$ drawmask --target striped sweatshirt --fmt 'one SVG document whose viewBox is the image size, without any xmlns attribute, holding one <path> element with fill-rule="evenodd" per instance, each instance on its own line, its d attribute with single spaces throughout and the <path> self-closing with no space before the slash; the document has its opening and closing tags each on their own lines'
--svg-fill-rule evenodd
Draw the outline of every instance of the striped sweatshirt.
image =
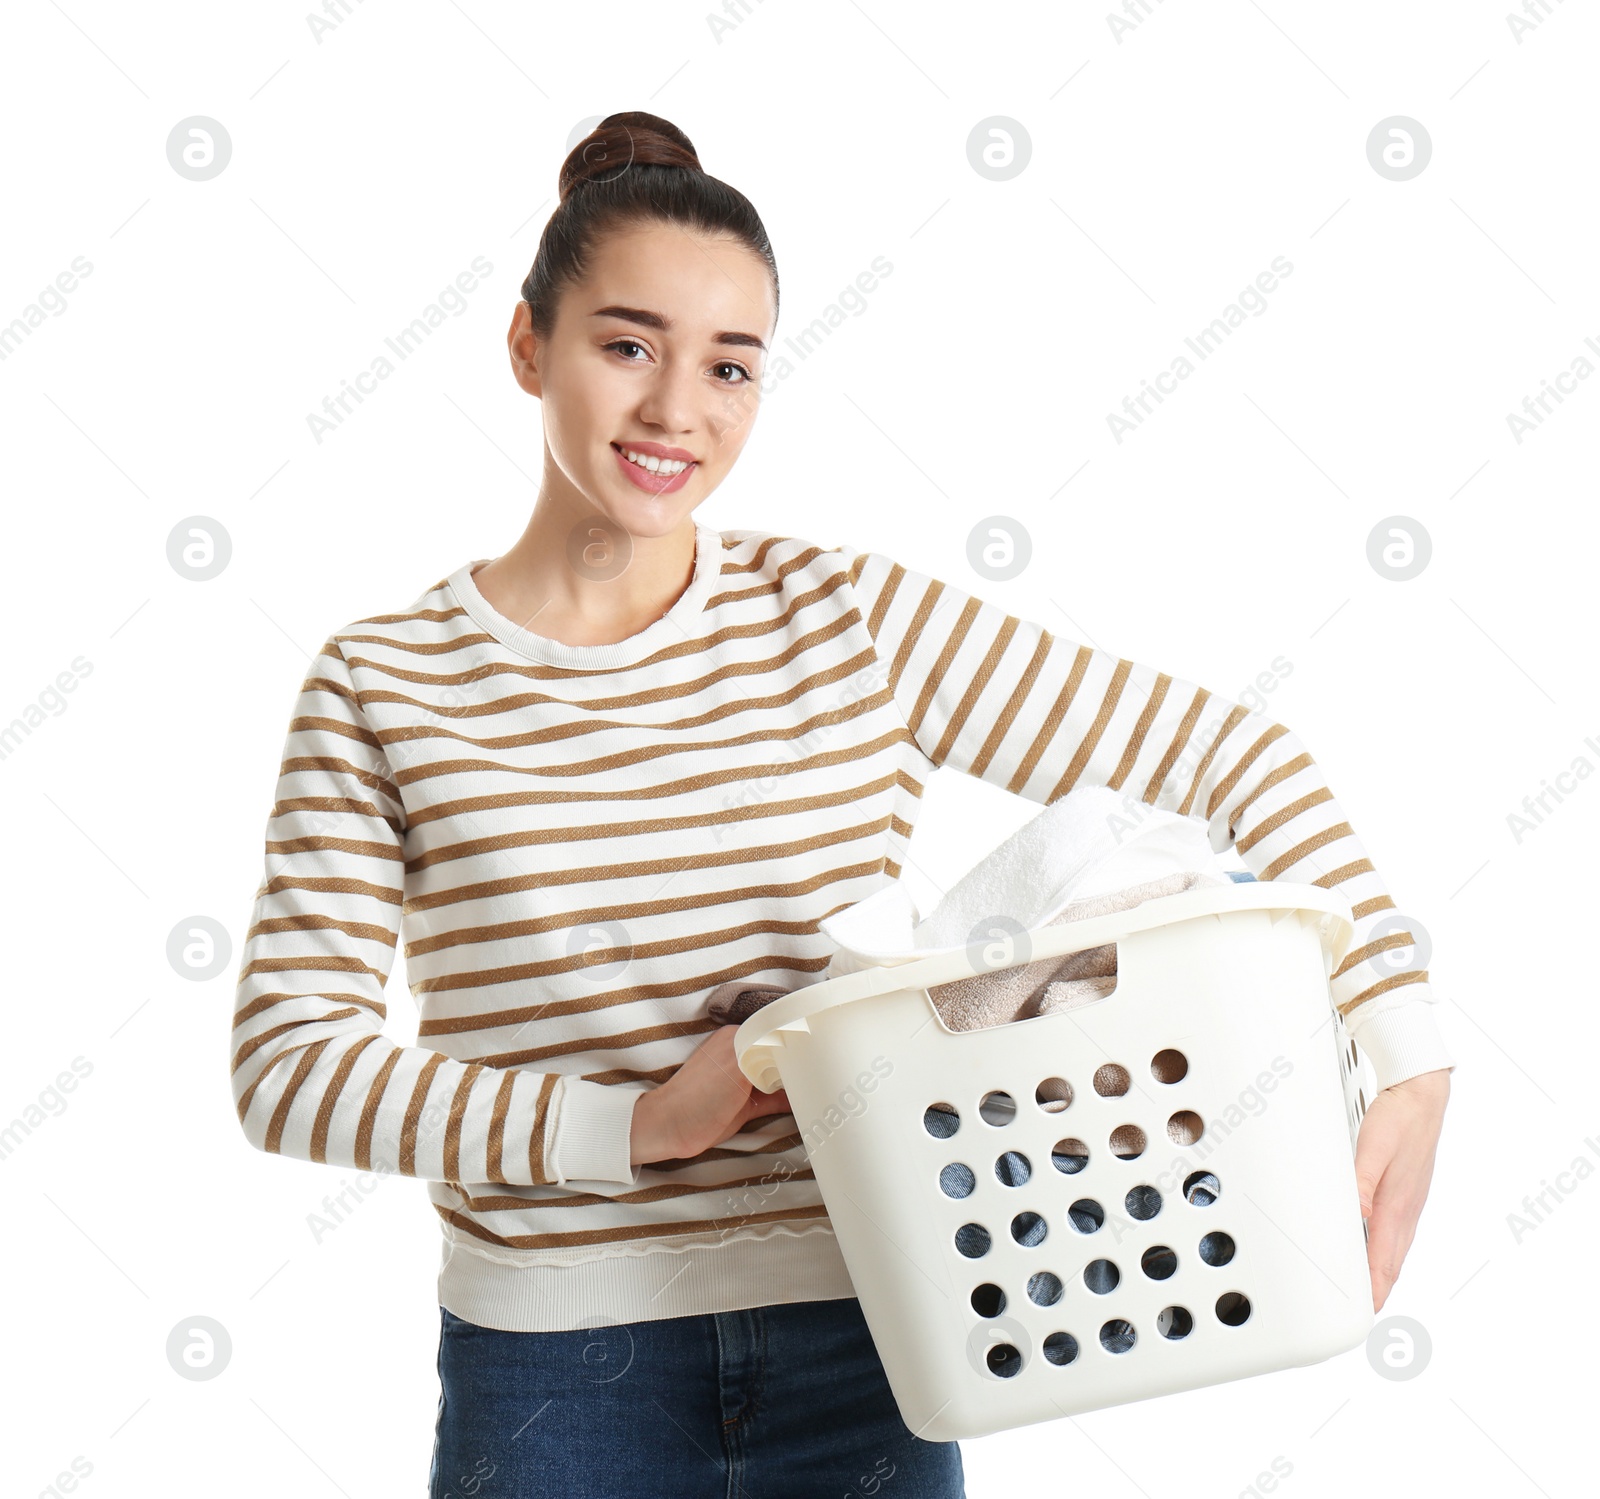
<svg viewBox="0 0 1600 1499">
<path fill-rule="evenodd" d="M 334 632 L 313 662 L 292 711 L 238 978 L 230 1082 L 241 1129 L 255 1148 L 356 1172 L 422 1177 L 442 1229 L 439 1302 L 468 1321 L 511 1330 L 552 1330 L 854 1295 L 792 1113 L 765 1116 L 691 1158 L 629 1164 L 634 1101 L 669 1078 L 713 1029 L 707 994 L 732 978 L 796 987 L 819 979 L 832 953 L 818 921 L 898 879 L 931 770 L 950 766 L 1046 806 L 1079 785 L 1106 785 L 1152 807 L 1203 820 L 1218 853 L 1232 847 L 1255 875 L 1337 888 L 1353 905 L 1356 937 L 1331 979 L 1332 996 L 1384 1086 L 1451 1063 L 1435 1025 L 1427 971 L 1374 965 L 1378 953 L 1413 944 L 1405 930 L 1369 935 L 1396 906 L 1309 752 L 1284 725 L 1154 668 L 1070 640 L 876 552 L 699 524 L 688 589 L 645 630 L 612 645 L 568 645 L 525 631 L 487 603 L 467 562 L 398 612 L 370 615 Z M 419 1013 L 415 1046 L 387 1036 L 385 990 L 404 922 L 406 977 Z"/>
</svg>

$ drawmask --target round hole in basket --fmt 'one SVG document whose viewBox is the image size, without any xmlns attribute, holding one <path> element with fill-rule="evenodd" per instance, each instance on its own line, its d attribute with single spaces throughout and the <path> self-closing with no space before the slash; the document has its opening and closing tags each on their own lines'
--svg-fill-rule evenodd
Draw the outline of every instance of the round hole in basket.
<svg viewBox="0 0 1600 1499">
<path fill-rule="evenodd" d="M 1030 1276 L 1027 1286 L 1027 1292 L 1030 1300 L 1041 1306 L 1053 1305 L 1062 1296 L 1063 1286 L 1059 1277 L 1048 1271 L 1039 1271 Z"/>
<path fill-rule="evenodd" d="M 958 1250 L 963 1256 L 974 1259 L 984 1256 L 991 1248 L 991 1237 L 988 1231 L 983 1225 L 975 1223 L 967 1223 L 958 1228 L 954 1236 L 954 1241 Z"/>
<path fill-rule="evenodd" d="M 1193 1329 L 1193 1317 L 1186 1308 L 1174 1305 L 1164 1308 L 1157 1316 L 1157 1328 L 1162 1336 L 1175 1341 L 1187 1336 Z"/>
<path fill-rule="evenodd" d="M 1043 1216 L 1031 1211 L 1025 1211 L 1013 1216 L 1010 1227 L 1011 1235 L 1016 1242 L 1026 1247 L 1035 1246 L 1043 1241 L 1048 1231 L 1048 1226 Z"/>
<path fill-rule="evenodd" d="M 1085 1284 L 1089 1290 L 1102 1295 L 1110 1293 L 1120 1283 L 1120 1272 L 1117 1266 L 1110 1260 L 1102 1258 L 1091 1261 L 1084 1267 L 1083 1276 Z"/>
<path fill-rule="evenodd" d="M 1177 1269 L 1177 1257 L 1174 1250 L 1164 1245 L 1154 1245 L 1146 1249 L 1141 1256 L 1141 1268 L 1148 1277 L 1155 1280 L 1164 1280 L 1171 1277 Z"/>
<path fill-rule="evenodd" d="M 1131 1323 L 1119 1318 L 1109 1320 L 1100 1327 L 1099 1338 L 1102 1346 L 1109 1352 L 1116 1354 L 1124 1353 L 1133 1347 L 1137 1339 L 1137 1334 Z"/>
<path fill-rule="evenodd" d="M 1125 1196 L 1125 1207 L 1130 1217 L 1139 1221 L 1147 1221 L 1154 1218 L 1161 1211 L 1162 1201 L 1159 1191 L 1149 1184 L 1139 1184 L 1128 1190 Z"/>
<path fill-rule="evenodd" d="M 1134 1159 L 1143 1154 L 1147 1145 L 1147 1138 L 1142 1128 L 1132 1124 L 1123 1124 L 1114 1129 L 1109 1138 L 1112 1151 L 1120 1159 Z"/>
<path fill-rule="evenodd" d="M 1082 1140 L 1075 1137 L 1068 1137 L 1056 1142 L 1052 1149 L 1051 1155 L 1052 1163 L 1056 1169 L 1064 1174 L 1075 1174 L 1083 1169 L 1088 1160 L 1088 1147 Z"/>
<path fill-rule="evenodd" d="M 1199 1254 L 1205 1264 L 1218 1267 L 1228 1264 L 1233 1259 L 1235 1252 L 1235 1242 L 1230 1235 L 1222 1232 L 1212 1232 L 1203 1236 L 1199 1242 Z"/>
<path fill-rule="evenodd" d="M 1183 1186 L 1184 1196 L 1189 1203 L 1198 1207 L 1210 1206 L 1220 1195 L 1220 1182 L 1213 1173 L 1197 1170 L 1186 1177 Z"/>
<path fill-rule="evenodd" d="M 956 1133 L 959 1127 L 959 1112 L 952 1103 L 941 1101 L 931 1105 L 925 1110 L 923 1119 L 924 1127 L 928 1134 L 937 1138 L 948 1138 Z"/>
<path fill-rule="evenodd" d="M 1187 1075 L 1188 1067 L 1187 1059 L 1182 1052 L 1172 1048 L 1166 1048 L 1156 1054 L 1151 1062 L 1150 1071 L 1157 1081 L 1167 1084 L 1175 1083 L 1181 1080 Z"/>
<path fill-rule="evenodd" d="M 1006 1298 L 1002 1288 L 992 1283 L 984 1283 L 974 1289 L 970 1297 L 972 1307 L 981 1317 L 988 1318 L 998 1317 L 1003 1311 L 1006 1305 Z"/>
<path fill-rule="evenodd" d="M 997 1179 L 1005 1185 L 1014 1187 L 1024 1185 L 1031 1177 L 1031 1164 L 1027 1156 L 1017 1151 L 1005 1151 L 996 1159 L 994 1169 Z"/>
<path fill-rule="evenodd" d="M 1204 1122 L 1200 1115 L 1192 1110 L 1179 1110 L 1169 1117 L 1166 1128 L 1170 1140 L 1181 1146 L 1192 1145 L 1199 1139 L 1204 1130 Z"/>
<path fill-rule="evenodd" d="M 1096 1093 L 1103 1097 L 1121 1097 L 1129 1091 L 1131 1084 L 1131 1078 L 1127 1069 L 1119 1064 L 1107 1063 L 1099 1067 L 1094 1074 L 1094 1086 Z"/>
<path fill-rule="evenodd" d="M 1247 1297 L 1235 1290 L 1223 1294 L 1216 1302 L 1216 1313 L 1220 1321 L 1230 1326 L 1241 1326 L 1251 1315 L 1251 1305 Z"/>
<path fill-rule="evenodd" d="M 1071 1104 L 1074 1095 L 1070 1082 L 1057 1076 L 1043 1079 L 1037 1086 L 1035 1092 L 1036 1103 L 1045 1113 L 1057 1113 L 1063 1111 Z"/>
<path fill-rule="evenodd" d="M 990 1371 L 1003 1378 L 1014 1377 L 1022 1369 L 1022 1357 L 1013 1345 L 1001 1343 L 989 1348 L 985 1356 L 986 1363 Z"/>
<path fill-rule="evenodd" d="M 961 1163 L 950 1163 L 941 1170 L 939 1180 L 940 1189 L 946 1196 L 957 1199 L 966 1197 L 974 1190 L 976 1181 L 975 1175 L 969 1167 Z"/>
<path fill-rule="evenodd" d="M 1068 1220 L 1077 1231 L 1086 1234 L 1096 1232 L 1104 1223 L 1104 1210 L 1100 1203 L 1091 1198 L 1081 1198 L 1072 1203 L 1068 1210 Z"/>
<path fill-rule="evenodd" d="M 1045 1359 L 1055 1365 L 1066 1365 L 1074 1361 L 1078 1353 L 1078 1342 L 1070 1333 L 1058 1331 L 1045 1336 L 1042 1345 L 1042 1349 Z"/>
<path fill-rule="evenodd" d="M 992 1090 L 983 1096 L 979 1106 L 980 1117 L 989 1124 L 1002 1127 L 1010 1123 L 1015 1117 L 1017 1111 L 1015 1101 L 1010 1094 L 1001 1090 Z"/>
</svg>

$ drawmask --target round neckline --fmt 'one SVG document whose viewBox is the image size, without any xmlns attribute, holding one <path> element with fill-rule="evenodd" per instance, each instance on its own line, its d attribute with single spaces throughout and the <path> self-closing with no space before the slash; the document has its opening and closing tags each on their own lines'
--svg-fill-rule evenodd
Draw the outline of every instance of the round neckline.
<svg viewBox="0 0 1600 1499">
<path fill-rule="evenodd" d="M 518 654 L 545 664 L 576 668 L 598 668 L 632 664 L 664 646 L 681 643 L 704 608 L 721 573 L 722 534 L 696 521 L 694 566 L 689 584 L 672 606 L 645 628 L 615 643 L 588 645 L 570 645 L 523 628 L 495 609 L 477 587 L 472 574 L 493 559 L 481 558 L 465 562 L 450 575 L 446 582 L 465 611 L 484 631 Z"/>
</svg>

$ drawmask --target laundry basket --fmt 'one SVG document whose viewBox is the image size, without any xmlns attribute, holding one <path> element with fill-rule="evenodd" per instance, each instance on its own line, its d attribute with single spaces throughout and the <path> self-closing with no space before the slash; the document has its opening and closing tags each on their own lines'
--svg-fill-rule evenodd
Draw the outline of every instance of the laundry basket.
<svg viewBox="0 0 1600 1499">
<path fill-rule="evenodd" d="M 1365 1103 L 1357 1050 L 1330 1001 L 1329 976 L 1352 938 L 1349 902 L 1316 886 L 1273 881 L 1196 889 L 1094 919 L 1039 927 L 1010 944 L 955 948 L 809 985 L 768 1004 L 741 1024 L 733 1041 L 742 1071 L 765 1092 L 784 1087 L 860 1304 L 907 1428 L 928 1441 L 963 1438 L 1327 1359 L 1362 1342 L 1374 1320 L 1352 1149 Z M 1089 1004 L 971 1032 L 947 1029 L 928 992 L 948 982 L 1115 942 L 1115 990 Z"/>
</svg>

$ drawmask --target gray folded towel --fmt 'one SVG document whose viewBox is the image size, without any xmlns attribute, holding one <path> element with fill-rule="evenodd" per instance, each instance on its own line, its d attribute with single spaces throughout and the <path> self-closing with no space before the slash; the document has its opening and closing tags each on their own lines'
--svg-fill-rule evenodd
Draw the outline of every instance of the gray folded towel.
<svg viewBox="0 0 1600 1499">
<path fill-rule="evenodd" d="M 930 988 L 928 992 L 946 1026 L 952 1030 L 975 1030 L 1036 1015 L 1054 1013 L 1101 999 L 1114 990 L 1116 979 L 1116 947 L 1113 942 L 1060 958 L 1043 958 L 1027 964 L 981 973 Z M 1181 871 L 1119 890 L 1070 902 L 1047 926 L 1097 917 L 1125 910 L 1147 901 L 1226 882 L 1202 871 Z M 721 1024 L 738 1024 L 791 988 L 776 984 L 733 979 L 710 990 L 707 1013 Z"/>
</svg>

